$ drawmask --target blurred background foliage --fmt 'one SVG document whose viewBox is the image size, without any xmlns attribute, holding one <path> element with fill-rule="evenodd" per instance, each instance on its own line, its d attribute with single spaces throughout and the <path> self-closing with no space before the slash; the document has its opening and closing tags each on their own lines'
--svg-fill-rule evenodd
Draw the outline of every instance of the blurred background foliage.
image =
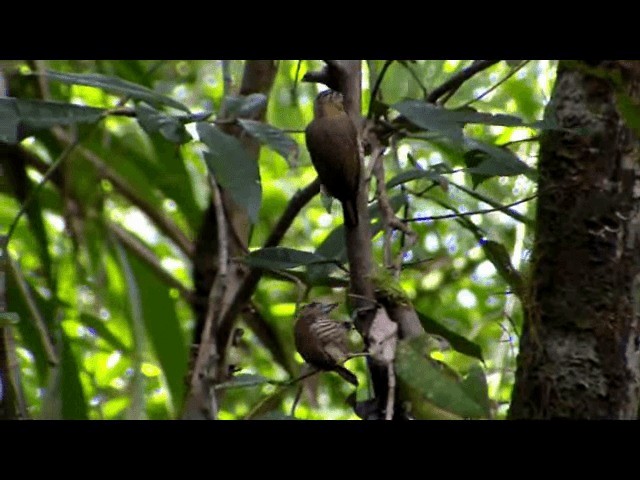
<svg viewBox="0 0 640 480">
<path fill-rule="evenodd" d="M 63 74 L 102 74 L 145 87 L 186 107 L 184 112 L 163 100 L 153 105 L 135 103 L 137 118 L 126 114 L 110 115 L 100 122 L 54 121 L 35 126 L 26 121 L 21 146 L 29 152 L 24 191 L 36 190 L 47 170 L 61 157 L 60 175 L 43 184 L 16 225 L 8 247 L 10 263 L 7 273 L 7 309 L 21 319 L 10 327 L 15 336 L 21 386 L 30 417 L 109 419 L 138 418 L 165 419 L 180 415 L 195 317 L 187 301 L 193 286 L 189 253 L 209 200 L 207 170 L 194 122 L 220 110 L 226 88 L 238 88 L 244 62 L 231 60 L 223 71 L 222 61 L 58 60 L 42 62 L 2 62 L 4 76 L 13 97 L 42 99 L 43 87 L 49 100 L 104 109 L 133 108 L 134 104 L 125 93 L 50 77 L 44 86 L 32 73 L 40 67 Z M 478 149 L 459 150 L 437 136 L 411 134 L 391 144 L 384 156 L 386 181 L 409 169 L 438 172 L 438 180 L 427 177 L 389 183 L 389 197 L 401 193 L 409 199 L 398 211 L 399 217 L 426 219 L 408 223 L 417 235 L 416 244 L 404 253 L 399 285 L 424 318 L 468 340 L 466 355 L 453 348 L 449 337 L 429 353 L 462 378 L 479 370 L 487 381 L 491 418 L 504 418 L 511 393 L 522 311 L 505 270 L 510 264 L 526 277 L 536 198 L 512 206 L 513 215 L 501 211 L 435 220 L 430 217 L 492 209 L 535 196 L 536 187 L 534 170 L 508 174 L 493 167 L 472 175 L 473 157 L 486 146 L 503 146 L 535 170 L 540 130 L 526 126 L 508 126 L 467 123 L 463 134 L 481 143 Z M 303 290 L 287 278 L 262 277 L 252 302 L 275 338 L 280 351 L 262 343 L 252 328 L 241 322 L 244 334 L 232 351 L 242 379 L 259 379 L 248 387 L 239 382 L 223 390 L 218 418 L 231 419 L 285 416 L 290 410 L 295 392 L 260 380 L 283 381 L 298 373 L 301 359 L 293 347 L 292 318 Z M 267 141 L 260 153 L 261 204 L 251 234 L 250 249 L 261 247 L 293 194 L 316 177 L 304 144 L 303 129 L 313 116 L 312 105 L 318 85 L 299 82 L 304 72 L 320 69 L 322 61 L 279 61 L 276 81 L 270 94 L 266 122 L 280 129 L 276 140 L 294 139 L 299 150 Z M 447 109 L 472 108 L 478 112 L 515 115 L 528 125 L 541 119 L 556 75 L 554 61 L 501 61 L 467 80 L 446 102 Z M 431 60 L 427 61 L 363 61 L 363 113 L 369 112 L 371 91 L 383 69 L 378 101 L 390 106 L 407 99 L 424 100 L 433 89 L 470 65 L 471 61 Z M 345 400 L 352 388 L 335 374 L 325 373 L 312 378 L 295 413 L 298 419 L 357 419 Z M 318 195 L 297 217 L 280 246 L 314 253 L 342 221 L 338 206 L 329 213 Z M 20 179 L 10 178 L 5 164 L 0 195 L 0 235 L 6 235 L 26 196 L 17 192 Z M 344 289 L 314 285 L 306 299 L 344 300 Z M 373 237 L 375 262 L 383 263 L 382 232 Z M 355 359 L 346 364 L 365 382 L 365 360 Z M 192 115 L 180 125 L 154 115 L 170 111 L 174 118 Z M 393 232 L 395 254 L 401 249 L 402 234 Z M 334 318 L 348 319 L 343 307 Z M 468 352 L 481 352 L 482 362 Z M 60 356 L 54 368 L 51 355 Z M 357 398 L 367 398 L 363 388 Z"/>
</svg>

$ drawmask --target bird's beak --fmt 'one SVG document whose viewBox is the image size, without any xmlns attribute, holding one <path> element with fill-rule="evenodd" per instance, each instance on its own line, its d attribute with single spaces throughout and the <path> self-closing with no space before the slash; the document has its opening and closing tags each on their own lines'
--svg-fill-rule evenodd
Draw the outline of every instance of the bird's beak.
<svg viewBox="0 0 640 480">
<path fill-rule="evenodd" d="M 323 314 L 327 314 L 337 307 L 338 305 L 338 303 L 333 303 L 331 304 L 323 304 L 321 308 L 321 310 Z"/>
</svg>

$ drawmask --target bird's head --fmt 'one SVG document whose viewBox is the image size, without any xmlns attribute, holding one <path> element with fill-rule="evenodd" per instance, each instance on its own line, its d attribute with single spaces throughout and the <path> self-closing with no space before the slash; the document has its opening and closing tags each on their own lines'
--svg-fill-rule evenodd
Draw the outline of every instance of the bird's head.
<svg viewBox="0 0 640 480">
<path fill-rule="evenodd" d="M 314 114 L 315 118 L 329 117 L 345 113 L 343 98 L 342 94 L 334 90 L 324 90 L 317 95 L 314 105 Z"/>
<path fill-rule="evenodd" d="M 299 315 L 301 318 L 306 317 L 313 318 L 319 315 L 325 315 L 329 313 L 338 306 L 338 303 L 331 303 L 331 304 L 319 302 L 311 302 L 300 309 Z"/>
</svg>

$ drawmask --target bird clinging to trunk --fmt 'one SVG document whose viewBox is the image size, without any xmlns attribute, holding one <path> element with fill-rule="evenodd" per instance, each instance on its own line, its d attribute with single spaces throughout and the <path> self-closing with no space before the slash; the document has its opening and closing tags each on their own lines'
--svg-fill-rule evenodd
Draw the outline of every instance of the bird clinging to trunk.
<svg viewBox="0 0 640 480">
<path fill-rule="evenodd" d="M 356 200 L 360 178 L 360 163 L 357 134 L 357 130 L 344 108 L 343 97 L 339 92 L 332 90 L 325 90 L 317 95 L 314 104 L 314 119 L 305 129 L 306 142 L 312 162 L 327 193 L 342 203 L 345 225 L 354 226 L 358 223 Z"/>
</svg>

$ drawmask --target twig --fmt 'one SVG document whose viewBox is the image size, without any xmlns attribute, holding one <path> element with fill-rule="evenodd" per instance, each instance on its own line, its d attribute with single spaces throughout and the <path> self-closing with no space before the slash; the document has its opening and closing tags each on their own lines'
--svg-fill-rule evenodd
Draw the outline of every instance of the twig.
<svg viewBox="0 0 640 480">
<path fill-rule="evenodd" d="M 382 149 L 379 147 L 375 147 L 372 152 L 373 162 L 373 174 L 376 178 L 376 193 L 378 200 L 378 206 L 384 226 L 384 263 L 386 267 L 393 269 L 396 273 L 400 271 L 402 260 L 403 252 L 414 244 L 417 238 L 417 234 L 396 216 L 390 204 L 387 192 L 385 187 L 384 170 L 382 162 Z M 399 230 L 408 237 L 407 243 L 400 251 L 396 261 L 392 260 L 391 241 L 391 237 L 393 230 Z"/>
<path fill-rule="evenodd" d="M 111 222 L 107 222 L 107 227 L 122 243 L 126 247 L 135 255 L 147 264 L 158 276 L 165 283 L 172 288 L 176 288 L 184 299 L 188 302 L 192 301 L 194 294 L 177 279 L 164 269 L 152 251 L 132 234 L 120 226 Z"/>
<path fill-rule="evenodd" d="M 58 365 L 59 361 L 55 348 L 49 336 L 45 321 L 40 313 L 31 293 L 28 285 L 19 268 L 9 256 L 8 261 L 19 289 L 27 305 L 29 311 L 34 321 L 34 325 L 44 348 L 47 359 L 50 365 L 54 366 Z"/>
<path fill-rule="evenodd" d="M 192 376 L 192 389 L 202 391 L 203 381 L 207 382 L 208 394 L 204 395 L 204 399 L 208 399 L 212 402 L 208 407 L 207 412 L 210 418 L 217 418 L 217 407 L 214 386 L 208 383 L 212 379 L 205 372 L 207 366 L 215 366 L 218 354 L 214 334 L 214 321 L 217 311 L 221 311 L 221 302 L 226 286 L 226 278 L 228 270 L 228 241 L 225 216 L 220 191 L 211 172 L 209 178 L 217 226 L 218 242 L 218 268 L 216 277 L 208 296 L 208 304 L 202 338 Z"/>
<path fill-rule="evenodd" d="M 68 145 L 51 165 L 41 180 L 35 188 L 31 190 L 28 196 L 23 203 L 18 213 L 14 219 L 6 235 L 6 246 L 8 244 L 21 216 L 23 215 L 33 200 L 40 191 L 46 182 L 48 181 L 59 166 L 79 143 L 80 139 L 79 138 L 74 141 L 69 143 Z"/>
<path fill-rule="evenodd" d="M 369 107 L 367 115 L 367 119 L 371 119 L 373 115 L 373 107 L 374 101 L 380 88 L 382 81 L 389 67 L 394 60 L 387 60 L 383 66 L 378 77 L 377 78 L 370 97 Z"/>
<path fill-rule="evenodd" d="M 385 414 L 385 420 L 392 420 L 394 412 L 395 391 L 396 381 L 394 366 L 392 362 L 387 365 L 388 383 L 387 401 L 386 405 Z"/>
<path fill-rule="evenodd" d="M 401 220 L 407 223 L 411 222 L 428 221 L 446 219 L 450 219 L 479 214 L 489 213 L 497 211 L 503 211 L 508 209 L 514 206 L 527 202 L 536 198 L 539 194 L 535 194 L 510 204 L 499 207 L 468 212 L 464 212 L 451 214 L 440 215 L 425 217 L 417 217 L 406 219 Z"/>
<path fill-rule="evenodd" d="M 426 88 L 420 79 L 415 72 L 407 63 L 407 61 L 399 61 L 398 63 L 404 67 L 410 74 L 415 81 L 419 86 L 422 91 L 423 97 L 423 98 L 426 102 L 428 96 L 428 92 Z"/>
<path fill-rule="evenodd" d="M 506 81 L 530 61 L 526 60 L 519 65 L 511 69 L 511 70 L 508 74 L 495 84 L 473 99 L 456 108 L 464 108 L 481 99 L 497 88 Z"/>
<path fill-rule="evenodd" d="M 470 66 L 465 68 L 454 75 L 438 87 L 433 90 L 427 97 L 427 102 L 434 103 L 441 97 L 448 92 L 452 92 L 448 98 L 459 89 L 462 84 L 473 76 L 499 62 L 499 60 L 475 60 Z"/>
<path fill-rule="evenodd" d="M 81 146 L 78 149 L 79 153 L 95 167 L 102 178 L 109 180 L 120 194 L 135 206 L 141 210 L 158 228 L 163 233 L 169 238 L 191 259 L 195 246 L 178 227 L 159 211 L 156 205 L 153 205 L 140 197 L 134 189 L 120 175 L 115 172 L 97 155 L 92 151 Z M 62 129 L 58 127 L 53 127 L 53 133 L 58 139 L 66 143 L 72 142 L 70 136 Z M 77 145 L 76 141 L 72 145 Z"/>
</svg>

